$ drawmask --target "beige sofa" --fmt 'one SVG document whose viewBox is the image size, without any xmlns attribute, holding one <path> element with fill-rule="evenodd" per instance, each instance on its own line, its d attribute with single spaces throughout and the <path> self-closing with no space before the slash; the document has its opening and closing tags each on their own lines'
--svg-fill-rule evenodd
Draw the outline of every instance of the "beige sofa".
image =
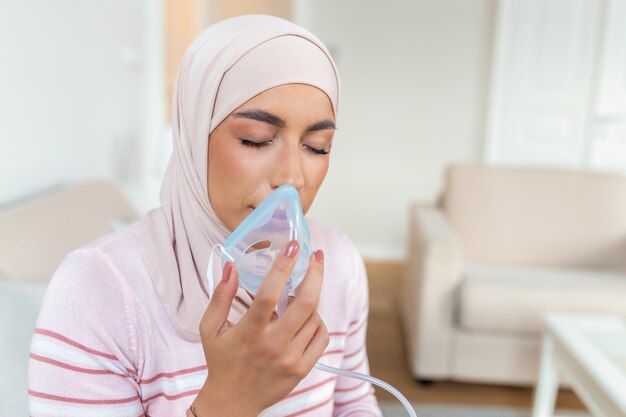
<svg viewBox="0 0 626 417">
<path fill-rule="evenodd" d="M 136 219 L 136 212 L 119 189 L 110 183 L 99 181 L 91 181 L 47 191 L 0 208 L 0 416 L 27 416 L 27 367 L 31 337 L 48 281 L 67 253 L 115 229 Z"/>
<path fill-rule="evenodd" d="M 477 164 L 455 164 L 446 170 L 441 202 L 436 206 L 415 204 L 410 210 L 407 269 L 402 291 L 401 310 L 411 372 L 420 380 L 454 380 L 517 385 L 529 385 L 535 381 L 538 368 L 542 313 L 549 310 L 617 313 L 626 315 L 626 178 L 616 174 L 494 167 Z"/>
</svg>

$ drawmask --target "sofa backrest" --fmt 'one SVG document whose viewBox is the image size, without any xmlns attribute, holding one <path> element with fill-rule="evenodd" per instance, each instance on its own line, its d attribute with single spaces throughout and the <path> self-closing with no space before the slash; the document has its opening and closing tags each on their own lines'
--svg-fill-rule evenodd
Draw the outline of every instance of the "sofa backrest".
<svg viewBox="0 0 626 417">
<path fill-rule="evenodd" d="M 496 167 L 479 164 L 457 164 L 447 167 L 442 204 L 448 218 L 461 241 L 468 259 L 478 261 L 555 266 L 586 266 L 623 267 L 626 263 L 626 178 L 618 174 L 570 171 L 554 169 Z"/>
<path fill-rule="evenodd" d="M 69 252 L 86 244 L 106 234 L 119 222 L 132 222 L 136 217 L 135 210 L 120 191 L 112 184 L 102 181 L 91 181 L 47 192 L 42 195 L 0 210 L 0 280 L 40 282 L 47 282 L 51 277 L 62 260 Z"/>
</svg>

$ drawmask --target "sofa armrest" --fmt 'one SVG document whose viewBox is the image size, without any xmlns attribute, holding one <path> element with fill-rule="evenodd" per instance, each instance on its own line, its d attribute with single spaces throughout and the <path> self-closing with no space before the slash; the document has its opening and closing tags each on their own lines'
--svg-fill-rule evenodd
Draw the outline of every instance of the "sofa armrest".
<svg viewBox="0 0 626 417">
<path fill-rule="evenodd" d="M 461 244 L 451 228 L 443 212 L 436 207 L 414 204 L 409 208 L 409 223 L 406 273 L 403 283 L 401 304 L 409 364 L 415 377 L 422 379 L 442 379 L 450 374 L 450 360 L 454 334 L 453 326 L 455 295 L 461 276 L 463 257 Z"/>
<path fill-rule="evenodd" d="M 137 218 L 137 212 L 120 188 L 111 182 L 100 180 L 91 180 L 53 189 L 6 208 L 0 208 L 0 280 L 39 282 L 48 282 L 63 259 L 69 252 L 101 237 L 110 232 L 112 227 L 118 226 L 123 222 L 134 222 Z"/>
</svg>

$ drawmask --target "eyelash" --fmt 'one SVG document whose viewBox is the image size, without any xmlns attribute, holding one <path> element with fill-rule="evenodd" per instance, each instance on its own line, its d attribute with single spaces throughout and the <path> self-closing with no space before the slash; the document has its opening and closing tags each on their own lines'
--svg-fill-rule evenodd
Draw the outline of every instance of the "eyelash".
<svg viewBox="0 0 626 417">
<path fill-rule="evenodd" d="M 256 148 L 260 148 L 270 145 L 271 141 L 258 142 L 243 138 L 239 138 L 240 142 L 245 146 Z M 304 145 L 308 150 L 315 154 L 320 155 L 326 155 L 330 152 L 323 149 L 319 149 L 311 147 L 307 145 Z"/>
</svg>

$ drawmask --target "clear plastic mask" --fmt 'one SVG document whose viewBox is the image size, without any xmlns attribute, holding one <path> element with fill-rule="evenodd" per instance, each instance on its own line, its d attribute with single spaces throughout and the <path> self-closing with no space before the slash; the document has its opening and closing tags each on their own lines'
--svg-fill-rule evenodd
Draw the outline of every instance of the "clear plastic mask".
<svg viewBox="0 0 626 417">
<path fill-rule="evenodd" d="M 222 269 L 229 260 L 235 263 L 239 276 L 239 286 L 254 294 L 258 292 L 264 278 L 269 272 L 275 260 L 287 243 L 292 240 L 298 241 L 300 247 L 295 265 L 286 285 L 288 292 L 295 290 L 303 279 L 307 271 L 312 252 L 310 240 L 310 232 L 305 219 L 297 191 L 292 185 L 283 185 L 274 190 L 265 200 L 252 211 L 231 234 L 224 243 L 222 254 Z"/>
</svg>

